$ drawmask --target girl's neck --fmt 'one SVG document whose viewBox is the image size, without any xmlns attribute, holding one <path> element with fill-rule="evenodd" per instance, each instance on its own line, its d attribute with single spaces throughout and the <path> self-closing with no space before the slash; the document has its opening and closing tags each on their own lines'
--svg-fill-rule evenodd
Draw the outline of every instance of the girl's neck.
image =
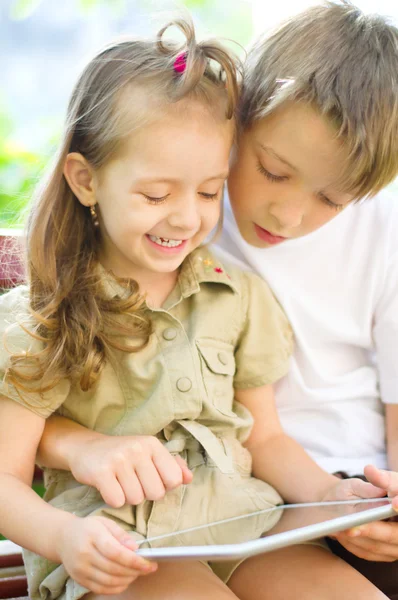
<svg viewBox="0 0 398 600">
<path fill-rule="evenodd" d="M 141 293 L 146 295 L 147 305 L 151 308 L 160 308 L 163 304 L 174 288 L 177 282 L 179 274 L 178 270 L 168 273 L 146 273 L 143 277 L 135 279 L 139 285 Z"/>
<path fill-rule="evenodd" d="M 179 274 L 179 270 L 161 273 L 137 268 L 125 270 L 123 267 L 110 264 L 104 256 L 100 256 L 100 261 L 105 269 L 112 272 L 116 277 L 133 279 L 138 283 L 141 294 L 146 295 L 148 307 L 157 308 L 161 307 L 166 299 L 174 288 L 177 282 Z"/>
</svg>

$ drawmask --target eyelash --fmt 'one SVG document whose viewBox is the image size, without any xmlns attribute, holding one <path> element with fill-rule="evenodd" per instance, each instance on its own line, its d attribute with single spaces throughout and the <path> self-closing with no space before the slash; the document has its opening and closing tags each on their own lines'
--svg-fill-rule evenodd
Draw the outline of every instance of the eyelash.
<svg viewBox="0 0 398 600">
<path fill-rule="evenodd" d="M 271 173 L 267 170 L 259 163 L 257 167 L 257 170 L 262 174 L 270 181 L 275 182 L 279 182 L 287 180 L 287 176 L 277 176 Z"/>
<path fill-rule="evenodd" d="M 161 204 L 166 201 L 166 200 L 169 195 L 164 196 L 159 198 L 147 196 L 148 195 L 143 194 L 147 202 L 151 204 L 155 204 L 157 205 Z M 214 194 L 209 194 L 203 192 L 199 194 L 206 199 L 211 200 L 215 200 L 218 196 L 218 192 Z"/>
<path fill-rule="evenodd" d="M 258 171 L 264 175 L 269 181 L 276 182 L 286 181 L 288 179 L 287 176 L 278 176 L 274 175 L 268 171 L 259 163 L 257 167 Z M 328 206 L 338 211 L 342 210 L 342 206 L 336 204 L 331 201 L 322 193 L 318 193 L 318 197 Z"/>
<path fill-rule="evenodd" d="M 332 202 L 322 193 L 318 193 L 318 197 L 327 205 L 337 211 L 338 211 L 342 210 L 343 206 L 341 205 L 336 204 Z"/>
<path fill-rule="evenodd" d="M 168 195 L 161 197 L 158 198 L 154 197 L 146 196 L 148 195 L 143 194 L 147 202 L 151 204 L 161 204 L 167 199 Z"/>
<path fill-rule="evenodd" d="M 206 199 L 211 200 L 215 200 L 218 196 L 219 192 L 212 194 L 202 192 L 202 193 L 199 194 Z"/>
</svg>

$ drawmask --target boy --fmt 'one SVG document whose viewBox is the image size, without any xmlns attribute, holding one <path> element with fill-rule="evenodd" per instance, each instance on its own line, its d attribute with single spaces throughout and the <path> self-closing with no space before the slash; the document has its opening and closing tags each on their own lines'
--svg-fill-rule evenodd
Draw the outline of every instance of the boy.
<svg viewBox="0 0 398 600">
<path fill-rule="evenodd" d="M 259 41 L 248 57 L 241 104 L 242 133 L 228 183 L 230 200 L 234 216 L 227 210 L 222 248 L 252 267 L 267 280 L 285 310 L 296 334 L 296 349 L 289 375 L 277 385 L 276 398 L 283 427 L 326 470 L 354 476 L 371 463 L 383 469 L 398 470 L 398 397 L 396 392 L 398 336 L 398 201 L 389 192 L 378 193 L 398 174 L 398 31 L 378 16 L 366 16 L 346 2 L 312 7 L 281 26 L 273 35 Z M 398 560 L 398 523 L 376 523 L 337 537 L 346 549 L 333 540 L 329 545 L 391 596 L 398 595 L 398 563 L 390 562 Z"/>
</svg>

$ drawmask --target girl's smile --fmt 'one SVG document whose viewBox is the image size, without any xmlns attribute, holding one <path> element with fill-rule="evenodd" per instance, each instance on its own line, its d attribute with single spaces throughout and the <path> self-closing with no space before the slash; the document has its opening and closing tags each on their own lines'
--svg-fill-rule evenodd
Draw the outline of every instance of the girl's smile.
<svg viewBox="0 0 398 600">
<path fill-rule="evenodd" d="M 155 236 L 150 234 L 146 234 L 149 243 L 158 251 L 167 254 L 177 254 L 182 251 L 183 251 L 187 244 L 189 240 L 178 240 L 161 237 Z"/>
</svg>

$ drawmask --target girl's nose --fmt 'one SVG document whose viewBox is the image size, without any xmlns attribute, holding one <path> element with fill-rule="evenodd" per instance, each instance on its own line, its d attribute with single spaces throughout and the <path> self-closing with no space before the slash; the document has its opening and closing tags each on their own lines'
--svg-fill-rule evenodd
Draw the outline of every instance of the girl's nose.
<svg viewBox="0 0 398 600">
<path fill-rule="evenodd" d="M 173 211 L 169 216 L 168 221 L 171 226 L 188 232 L 198 230 L 200 226 L 200 216 L 198 202 L 196 198 L 190 198 L 186 197 L 176 205 Z"/>
</svg>

